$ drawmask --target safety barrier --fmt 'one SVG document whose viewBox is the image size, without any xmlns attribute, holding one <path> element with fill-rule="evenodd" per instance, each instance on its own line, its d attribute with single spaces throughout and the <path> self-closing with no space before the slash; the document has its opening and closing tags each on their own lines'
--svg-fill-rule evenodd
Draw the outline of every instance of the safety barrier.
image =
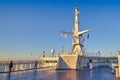
<svg viewBox="0 0 120 80">
<path fill-rule="evenodd" d="M 13 67 L 11 69 L 12 72 L 21 71 L 29 70 L 33 69 L 37 69 L 42 67 L 42 63 L 39 61 L 38 60 L 37 64 L 35 68 L 35 61 L 13 61 Z M 7 62 L 1 62 L 0 65 L 0 73 L 5 73 L 9 72 L 9 63 Z"/>
</svg>

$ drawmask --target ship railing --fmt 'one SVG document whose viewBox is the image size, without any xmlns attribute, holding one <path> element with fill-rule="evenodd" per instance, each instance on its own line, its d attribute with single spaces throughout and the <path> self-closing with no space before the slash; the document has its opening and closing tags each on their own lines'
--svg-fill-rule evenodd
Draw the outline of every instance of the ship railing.
<svg viewBox="0 0 120 80">
<path fill-rule="evenodd" d="M 37 61 L 37 65 L 35 68 L 35 61 L 13 61 L 13 66 L 11 70 L 12 72 L 21 71 L 30 70 L 34 69 L 38 69 L 42 67 L 42 65 L 41 61 Z M 5 73 L 9 72 L 9 61 L 1 61 L 0 64 L 0 73 Z"/>
<path fill-rule="evenodd" d="M 104 62 L 96 62 L 92 63 L 92 65 L 93 69 L 95 67 L 101 67 L 106 66 L 112 68 L 112 63 Z"/>
</svg>

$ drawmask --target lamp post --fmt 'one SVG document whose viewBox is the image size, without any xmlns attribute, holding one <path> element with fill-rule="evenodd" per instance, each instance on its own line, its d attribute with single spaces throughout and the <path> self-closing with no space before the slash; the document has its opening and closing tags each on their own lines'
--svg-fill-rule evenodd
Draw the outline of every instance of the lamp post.
<svg viewBox="0 0 120 80">
<path fill-rule="evenodd" d="M 55 50 L 53 48 L 51 51 L 53 58 L 54 56 Z"/>
</svg>

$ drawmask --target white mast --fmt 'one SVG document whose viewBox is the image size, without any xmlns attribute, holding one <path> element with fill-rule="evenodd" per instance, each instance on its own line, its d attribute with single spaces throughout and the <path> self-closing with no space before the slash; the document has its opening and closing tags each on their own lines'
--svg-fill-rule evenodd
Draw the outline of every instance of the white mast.
<svg viewBox="0 0 120 80">
<path fill-rule="evenodd" d="M 74 38 L 72 45 L 73 44 L 72 50 L 72 54 L 80 54 L 82 57 L 83 53 L 82 55 L 82 49 L 81 48 L 82 44 L 80 44 L 80 40 L 81 42 L 80 37 L 80 36 L 87 32 L 91 31 L 89 30 L 79 31 L 79 18 L 78 17 L 79 13 L 78 8 L 79 7 L 75 6 L 75 15 L 74 28 L 74 32 L 68 32 L 60 31 L 60 33 L 67 34 L 69 34 L 73 36 Z"/>
<path fill-rule="evenodd" d="M 79 31 L 79 20 L 78 16 L 79 14 L 78 8 L 79 7 L 75 6 L 75 16 L 74 27 L 74 31 L 73 35 L 74 39 L 72 53 L 75 54 L 80 54 L 82 56 L 83 55 L 82 52 L 81 45 L 83 45 L 79 43 L 81 43 L 80 40 L 81 42 L 80 37 L 81 35 L 89 31 L 90 30 Z"/>
</svg>

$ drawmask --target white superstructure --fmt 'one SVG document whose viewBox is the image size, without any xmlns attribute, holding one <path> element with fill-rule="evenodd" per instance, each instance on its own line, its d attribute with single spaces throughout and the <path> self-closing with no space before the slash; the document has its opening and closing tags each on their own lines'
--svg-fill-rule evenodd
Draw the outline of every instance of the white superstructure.
<svg viewBox="0 0 120 80">
<path fill-rule="evenodd" d="M 40 58 L 44 63 L 44 65 L 49 64 L 50 64 L 50 66 L 54 66 L 52 64 L 56 63 L 54 64 L 56 64 L 56 69 L 80 69 L 84 67 L 88 67 L 88 63 L 90 62 L 90 67 L 91 69 L 97 66 L 97 67 L 100 66 L 107 66 L 112 67 L 112 63 L 117 63 L 117 57 L 107 57 L 95 56 L 91 56 L 83 55 L 82 47 L 83 45 L 81 41 L 82 41 L 81 38 L 82 35 L 90 31 L 91 30 L 83 30 L 83 31 L 79 29 L 79 25 L 80 27 L 79 22 L 80 24 L 79 19 L 79 13 L 78 8 L 79 7 L 75 6 L 75 11 L 74 26 L 74 30 L 75 31 L 71 32 L 60 31 L 60 33 L 64 34 L 68 34 L 73 36 L 73 42 L 71 53 L 63 54 L 65 53 L 60 54 L 56 59 L 56 61 L 54 61 L 54 56 L 53 58 L 51 57 L 47 57 L 49 58 L 44 57 Z"/>
</svg>

